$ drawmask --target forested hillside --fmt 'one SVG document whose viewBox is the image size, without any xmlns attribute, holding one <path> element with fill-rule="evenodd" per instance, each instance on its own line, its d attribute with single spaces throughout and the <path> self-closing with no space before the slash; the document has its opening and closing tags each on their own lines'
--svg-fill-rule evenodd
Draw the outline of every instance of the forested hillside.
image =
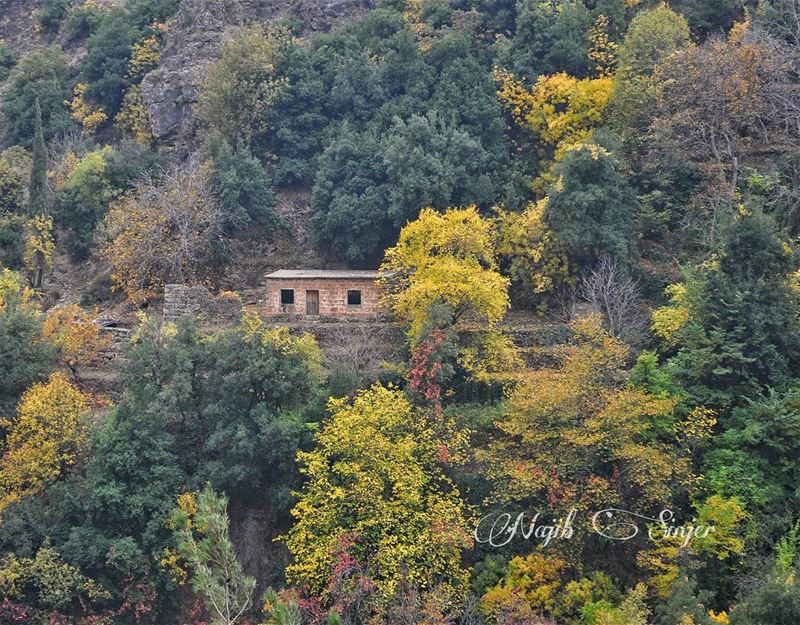
<svg viewBox="0 0 800 625">
<path fill-rule="evenodd" d="M 44 625 L 786 625 L 800 619 L 800 0 L 0 0 L 0 623 Z M 265 273 L 278 269 L 378 269 L 384 314 L 367 321 L 269 316 L 263 307 Z M 232 315 L 163 313 L 167 285 L 195 287 Z"/>
</svg>

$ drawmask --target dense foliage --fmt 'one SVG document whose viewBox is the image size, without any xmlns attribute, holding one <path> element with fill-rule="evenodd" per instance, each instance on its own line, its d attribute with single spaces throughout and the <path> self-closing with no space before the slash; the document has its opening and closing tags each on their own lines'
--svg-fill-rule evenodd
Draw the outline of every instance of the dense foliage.
<svg viewBox="0 0 800 625">
<path fill-rule="evenodd" d="M 309 3 L 40 0 L 30 24 L 0 24 L 0 90 L 2 97 L 0 172 L 0 622 L 40 625 L 235 625 L 782 625 L 800 622 L 800 125 L 800 3 L 796 0 L 387 0 L 346 14 L 330 29 L 306 15 Z M 380 269 L 381 316 L 359 323 L 265 316 L 261 279 L 269 270 L 319 266 Z M 177 282 L 211 303 L 198 314 L 161 315 L 164 287 Z"/>
</svg>

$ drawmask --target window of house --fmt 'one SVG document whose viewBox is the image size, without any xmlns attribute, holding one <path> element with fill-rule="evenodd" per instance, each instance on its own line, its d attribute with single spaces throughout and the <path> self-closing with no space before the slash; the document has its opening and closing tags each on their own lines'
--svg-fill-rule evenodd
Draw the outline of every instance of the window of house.
<svg viewBox="0 0 800 625">
<path fill-rule="evenodd" d="M 281 301 L 281 305 L 290 305 L 295 303 L 294 296 L 294 289 L 281 289 L 280 293 Z"/>
<path fill-rule="evenodd" d="M 348 290 L 347 295 L 347 304 L 351 306 L 357 306 L 361 305 L 362 301 L 361 296 L 361 290 Z"/>
</svg>

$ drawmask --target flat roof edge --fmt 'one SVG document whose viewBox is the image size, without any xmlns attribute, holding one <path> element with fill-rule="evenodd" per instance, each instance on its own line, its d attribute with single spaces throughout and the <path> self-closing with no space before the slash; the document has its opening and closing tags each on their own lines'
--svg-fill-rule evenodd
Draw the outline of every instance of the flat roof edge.
<svg viewBox="0 0 800 625">
<path fill-rule="evenodd" d="M 351 279 L 374 280 L 380 277 L 380 272 L 376 270 L 279 270 L 264 276 L 268 279 Z"/>
</svg>

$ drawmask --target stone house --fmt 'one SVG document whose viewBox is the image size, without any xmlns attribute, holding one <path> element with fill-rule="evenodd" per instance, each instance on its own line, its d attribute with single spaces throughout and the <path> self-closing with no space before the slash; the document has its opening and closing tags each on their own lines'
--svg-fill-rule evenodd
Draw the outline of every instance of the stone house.
<svg viewBox="0 0 800 625">
<path fill-rule="evenodd" d="M 380 288 L 377 283 L 379 272 L 374 270 L 278 270 L 266 276 L 266 294 L 264 302 L 264 313 L 276 315 L 281 314 L 302 316 L 344 318 L 375 318 L 380 312 Z"/>
</svg>

